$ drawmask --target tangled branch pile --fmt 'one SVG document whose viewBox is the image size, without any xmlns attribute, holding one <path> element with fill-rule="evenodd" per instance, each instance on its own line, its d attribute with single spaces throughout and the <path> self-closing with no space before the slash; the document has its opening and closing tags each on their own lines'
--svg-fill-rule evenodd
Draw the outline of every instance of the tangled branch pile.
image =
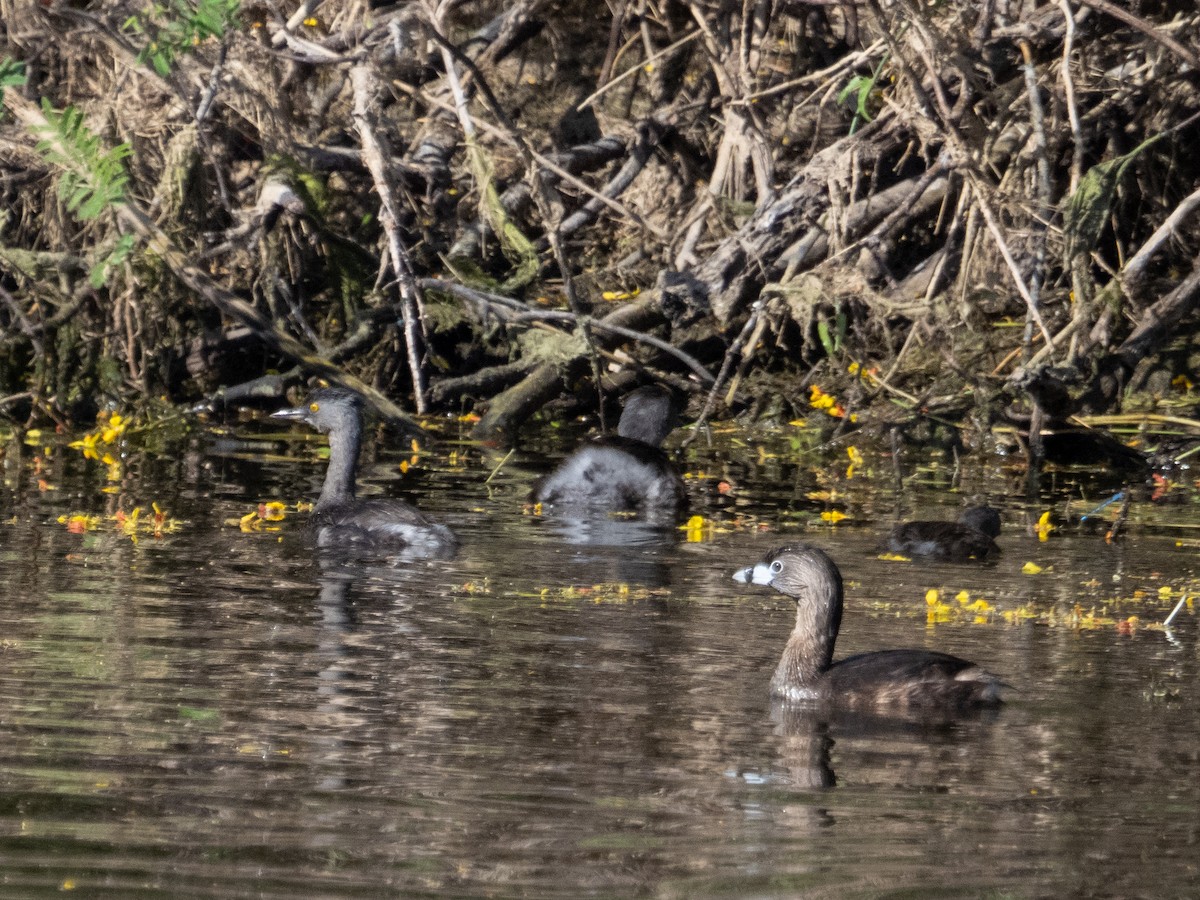
<svg viewBox="0 0 1200 900">
<path fill-rule="evenodd" d="M 0 79 L 8 112 L 0 126 L 0 409 L 71 415 L 101 397 L 139 393 L 184 398 L 290 366 L 360 387 L 385 409 L 480 408 L 480 433 L 507 432 L 548 402 L 598 378 L 633 380 L 641 369 L 735 407 L 797 397 L 803 380 L 858 364 L 876 375 L 863 387 L 919 408 L 954 397 L 1030 389 L 1048 366 L 1095 407 L 1110 407 L 1142 369 L 1189 369 L 1200 280 L 1200 14 L 1192 0 L 1145 0 L 1132 11 L 1109 0 L 747 0 L 741 4 L 700 0 L 307 2 L 290 11 L 275 3 L 179 0 L 149 13 L 136 3 L 53 4 L 0 0 Z"/>
</svg>

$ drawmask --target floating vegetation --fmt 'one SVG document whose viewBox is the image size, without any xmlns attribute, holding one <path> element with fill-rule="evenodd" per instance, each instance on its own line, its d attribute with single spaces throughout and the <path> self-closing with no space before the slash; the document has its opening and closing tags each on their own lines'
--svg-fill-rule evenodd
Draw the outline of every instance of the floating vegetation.
<svg viewBox="0 0 1200 900">
<path fill-rule="evenodd" d="M 58 523 L 65 526 L 69 532 L 77 534 L 106 531 L 124 534 L 136 543 L 139 536 L 148 536 L 156 538 L 179 531 L 185 523 L 171 517 L 155 503 L 151 503 L 152 514 L 144 517 L 140 506 L 127 513 L 121 509 L 109 516 L 100 516 L 81 513 L 66 514 L 58 517 Z"/>
<path fill-rule="evenodd" d="M 237 519 L 226 520 L 225 525 L 238 527 L 242 532 L 274 532 L 282 530 L 277 523 L 283 522 L 290 512 L 309 512 L 312 508 L 312 502 L 298 501 L 290 507 L 280 501 L 269 501 L 258 504 L 257 508 Z"/>
</svg>

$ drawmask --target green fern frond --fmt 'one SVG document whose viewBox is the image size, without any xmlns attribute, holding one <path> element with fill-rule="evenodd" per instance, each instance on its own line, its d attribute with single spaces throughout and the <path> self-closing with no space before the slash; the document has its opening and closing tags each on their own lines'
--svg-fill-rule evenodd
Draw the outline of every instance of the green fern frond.
<svg viewBox="0 0 1200 900">
<path fill-rule="evenodd" d="M 124 143 L 106 149 L 100 136 L 91 132 L 78 108 L 69 106 L 60 112 L 43 99 L 42 112 L 48 124 L 44 129 L 50 136 L 38 142 L 37 149 L 45 158 L 64 169 L 59 181 L 58 193 L 70 212 L 85 221 L 97 218 L 108 207 L 123 200 L 128 177 L 123 162 L 132 152 L 129 144 Z"/>
</svg>

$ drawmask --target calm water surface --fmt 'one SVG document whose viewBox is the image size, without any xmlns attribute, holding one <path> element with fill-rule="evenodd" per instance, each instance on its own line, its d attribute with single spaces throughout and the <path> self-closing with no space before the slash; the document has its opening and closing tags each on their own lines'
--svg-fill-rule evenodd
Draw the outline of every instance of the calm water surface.
<svg viewBox="0 0 1200 900">
<path fill-rule="evenodd" d="M 533 519 L 521 507 L 530 482 L 559 450 L 550 442 L 516 455 L 486 484 L 501 455 L 448 437 L 402 476 L 399 454 L 379 450 L 365 476 L 370 491 L 412 498 L 459 529 L 464 551 L 453 561 L 336 560 L 313 555 L 293 514 L 274 531 L 242 532 L 235 522 L 263 501 L 315 497 L 322 471 L 315 440 L 252 423 L 194 438 L 167 452 L 131 454 L 117 471 L 63 447 L 5 445 L 0 538 L 0 895 L 259 897 L 498 896 L 574 897 L 1195 896 L 1200 888 L 1200 714 L 1196 615 L 1186 609 L 1169 632 L 1153 627 L 1196 582 L 1196 549 L 1188 541 L 1200 521 L 1192 477 L 1160 500 L 1135 503 L 1129 536 L 1109 547 L 1100 535 L 1065 527 L 1040 544 L 1024 523 L 1102 487 L 1053 482 L 1039 504 L 1008 499 L 1020 477 L 998 457 L 972 459 L 957 478 L 913 454 L 904 510 L 951 517 L 966 495 L 1000 500 L 1008 517 L 1001 561 L 986 568 L 903 563 L 876 556 L 877 533 L 896 513 L 890 460 L 863 448 L 868 462 L 847 482 L 845 453 L 799 454 L 779 432 L 689 452 L 693 506 L 711 525 L 698 543 L 626 522 L 576 523 Z M 734 585 L 729 574 L 782 541 L 781 532 L 815 541 L 835 554 L 849 582 L 839 654 L 893 646 L 928 646 L 976 659 L 1015 686 L 1011 701 L 996 717 L 944 723 L 814 720 L 772 708 L 765 689 L 793 618 L 782 596 Z M 59 516 L 147 508 L 155 501 L 183 524 L 171 534 L 132 538 L 106 520 L 73 534 Z M 954 596 L 963 590 L 992 607 L 977 620 Z M 937 587 L 947 622 L 929 622 L 928 589 Z M 832 528 L 818 516 L 834 508 L 851 515 Z"/>
</svg>

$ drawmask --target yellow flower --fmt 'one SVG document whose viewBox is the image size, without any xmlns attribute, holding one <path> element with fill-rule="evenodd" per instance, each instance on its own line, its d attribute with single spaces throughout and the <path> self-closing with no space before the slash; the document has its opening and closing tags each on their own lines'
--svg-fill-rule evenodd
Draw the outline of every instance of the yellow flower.
<svg viewBox="0 0 1200 900">
<path fill-rule="evenodd" d="M 1056 528 L 1050 521 L 1051 512 L 1045 510 L 1040 517 L 1035 527 L 1035 531 L 1040 542 L 1044 542 L 1048 540 L 1048 534 Z"/>
<path fill-rule="evenodd" d="M 821 513 L 821 520 L 834 524 L 849 517 L 844 513 L 837 510 L 831 510 Z"/>
<path fill-rule="evenodd" d="M 128 425 L 128 420 L 117 413 L 113 413 L 109 419 L 108 425 L 102 430 L 101 439 L 105 444 L 110 444 L 116 441 L 124 432 Z"/>
<path fill-rule="evenodd" d="M 58 517 L 57 522 L 66 526 L 69 532 L 78 534 L 93 530 L 100 525 L 101 519 L 97 516 L 91 516 L 83 514 L 74 514 L 69 516 L 65 515 Z"/>
<path fill-rule="evenodd" d="M 940 592 L 936 589 L 929 589 L 925 596 L 927 607 L 927 625 L 933 625 L 950 620 L 955 611 L 951 607 L 940 600 Z"/>
<path fill-rule="evenodd" d="M 640 293 L 640 288 L 636 288 L 632 291 L 606 291 L 602 292 L 602 299 L 606 301 L 622 301 L 636 298 Z"/>
<path fill-rule="evenodd" d="M 71 442 L 68 446 L 74 449 L 78 449 L 82 450 L 85 459 L 100 459 L 99 451 L 97 449 L 97 445 L 100 440 L 100 432 L 91 433 L 85 434 L 81 440 Z"/>
<path fill-rule="evenodd" d="M 845 410 L 837 401 L 835 397 L 825 393 L 819 386 L 813 385 L 810 389 L 810 398 L 809 402 L 812 407 L 826 411 L 830 416 L 841 418 L 845 415 Z"/>
<path fill-rule="evenodd" d="M 847 453 L 850 460 L 850 464 L 847 468 L 846 473 L 846 478 L 852 478 L 856 467 L 862 465 L 863 458 L 859 450 L 854 445 L 847 447 Z"/>
</svg>

